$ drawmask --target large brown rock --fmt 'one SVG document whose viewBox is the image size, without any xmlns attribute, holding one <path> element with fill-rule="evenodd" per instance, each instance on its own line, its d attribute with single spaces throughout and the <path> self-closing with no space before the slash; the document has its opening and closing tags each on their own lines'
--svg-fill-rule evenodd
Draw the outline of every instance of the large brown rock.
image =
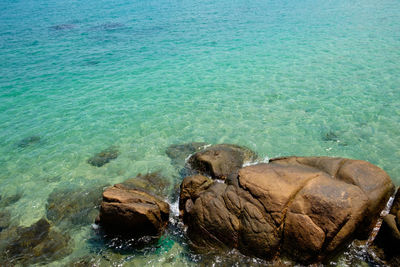
<svg viewBox="0 0 400 267">
<path fill-rule="evenodd" d="M 226 179 L 229 175 L 236 174 L 238 170 L 242 167 L 245 162 L 249 162 L 254 161 L 257 157 L 256 153 L 245 147 L 235 145 L 227 144 L 221 144 L 208 147 L 203 150 L 196 153 L 190 157 L 188 161 L 192 169 L 203 175 L 206 175 L 218 179 Z"/>
<path fill-rule="evenodd" d="M 284 254 L 297 261 L 306 262 L 319 261 L 332 254 L 358 233 L 366 231 L 377 217 L 394 189 L 389 176 L 381 169 L 367 162 L 340 158 L 318 157 L 301 158 L 297 157 L 273 159 L 270 163 L 257 164 L 240 169 L 236 176 L 232 176 L 223 183 L 211 181 L 208 177 L 194 176 L 185 178 L 181 188 L 180 211 L 188 228 L 188 235 L 194 248 L 202 249 L 231 247 L 239 249 L 243 253 L 269 259 Z"/>
<path fill-rule="evenodd" d="M 115 233 L 121 233 L 127 236 L 139 237 L 144 236 L 159 236 L 168 224 L 169 212 L 169 205 L 160 198 L 144 191 L 130 188 L 122 184 L 117 184 L 106 189 L 103 193 L 103 200 L 101 204 L 100 213 L 97 221 L 103 228 L 106 232 Z"/>
</svg>

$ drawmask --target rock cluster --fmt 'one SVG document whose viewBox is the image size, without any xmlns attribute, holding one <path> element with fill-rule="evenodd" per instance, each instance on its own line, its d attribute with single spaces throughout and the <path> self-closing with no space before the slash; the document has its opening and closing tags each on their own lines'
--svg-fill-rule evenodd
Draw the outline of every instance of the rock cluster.
<svg viewBox="0 0 400 267">
<path fill-rule="evenodd" d="M 270 162 L 240 168 L 239 163 L 226 156 L 229 163 L 226 165 L 218 159 L 220 154 L 206 153 L 191 156 L 198 162 L 204 163 L 191 165 L 214 178 L 227 178 L 224 184 L 201 175 L 187 177 L 182 181 L 179 208 L 194 248 L 205 250 L 212 248 L 236 248 L 245 254 L 271 259 L 283 254 L 297 261 L 308 263 L 322 260 L 336 251 L 354 236 L 368 231 L 372 222 L 378 216 L 394 189 L 389 176 L 381 169 L 367 162 L 340 158 L 318 157 L 292 157 L 275 159 Z M 210 162 L 213 157 L 217 159 L 216 168 Z M 230 165 L 231 169 L 224 167 Z"/>
<path fill-rule="evenodd" d="M 301 263 L 319 262 L 333 256 L 340 249 L 355 237 L 365 239 L 394 190 L 390 177 L 381 169 L 365 161 L 327 157 L 288 157 L 272 159 L 269 163 L 256 163 L 257 154 L 246 147 L 226 144 L 207 146 L 204 142 L 170 146 L 166 152 L 174 166 L 181 169 L 182 180 L 179 190 L 179 209 L 191 247 L 200 252 L 227 250 L 278 262 L 288 258 Z M 171 182 L 159 172 L 136 175 L 138 176 L 106 188 L 100 186 L 89 189 L 56 190 L 49 196 L 46 208 L 47 219 L 42 219 L 28 227 L 10 227 L 10 212 L 6 210 L 0 212 L 0 264 L 25 265 L 48 262 L 59 259 L 70 253 L 68 246 L 69 237 L 58 231 L 68 231 L 71 225 L 82 226 L 92 223 L 100 206 L 100 212 L 96 220 L 108 237 L 118 236 L 137 241 L 148 236 L 152 240 L 158 239 L 164 232 L 169 222 L 170 208 L 165 199 L 170 196 Z M 400 262 L 400 191 L 398 191 L 391 212 L 384 217 L 381 231 L 376 238 L 376 244 L 384 250 L 384 263 L 395 266 Z M 119 151 L 111 147 L 89 159 L 87 163 L 99 167 L 118 157 Z M 20 196 L 0 198 L 0 208 L 18 200 Z M 90 261 L 78 259 L 78 263 L 86 264 Z M 247 162 L 253 163 L 244 167 Z"/>
<path fill-rule="evenodd" d="M 1 210 L 0 213 L 0 232 L 9 227 L 11 218 L 11 214 L 10 211 L 6 210 Z"/>
</svg>

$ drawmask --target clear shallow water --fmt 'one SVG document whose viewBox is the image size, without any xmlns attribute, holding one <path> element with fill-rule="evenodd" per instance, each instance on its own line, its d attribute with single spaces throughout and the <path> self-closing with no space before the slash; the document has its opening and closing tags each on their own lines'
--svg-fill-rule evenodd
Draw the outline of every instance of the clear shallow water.
<svg viewBox="0 0 400 267">
<path fill-rule="evenodd" d="M 44 216 L 47 198 L 53 190 L 67 187 L 117 183 L 141 173 L 160 170 L 172 181 L 178 177 L 178 170 L 172 166 L 164 150 L 171 144 L 197 141 L 245 145 L 264 157 L 291 155 L 329 155 L 368 160 L 386 170 L 396 184 L 400 185 L 400 35 L 400 5 L 398 1 L 280 1 L 55 1 L 3 0 L 0 7 L 0 195 L 24 194 L 21 199 L 7 208 L 11 211 L 14 224 L 29 225 Z M 120 157 L 101 168 L 93 167 L 86 162 L 92 155 L 112 145 L 120 149 Z M 73 233 L 75 250 L 71 257 L 87 253 L 92 232 L 88 226 Z M 41 142 L 22 148 L 16 144 L 28 136 L 40 136 Z M 159 256 L 135 257 L 130 261 L 150 261 L 161 265 Z"/>
</svg>

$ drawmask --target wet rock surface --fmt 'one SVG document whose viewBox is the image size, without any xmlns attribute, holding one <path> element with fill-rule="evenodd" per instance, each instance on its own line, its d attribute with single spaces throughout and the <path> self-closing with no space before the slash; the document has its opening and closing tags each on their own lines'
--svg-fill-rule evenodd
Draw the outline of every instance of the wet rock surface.
<svg viewBox="0 0 400 267">
<path fill-rule="evenodd" d="M 71 225 L 89 225 L 93 223 L 98 214 L 98 210 L 102 199 L 101 195 L 105 186 L 97 186 L 92 188 L 79 188 L 55 190 L 48 197 L 46 208 L 46 215 L 48 219 L 62 229 L 71 227 Z"/>
<path fill-rule="evenodd" d="M 202 251 L 208 251 L 212 248 L 222 249 L 235 248 L 248 255 L 253 255 L 266 259 L 272 259 L 280 255 L 285 255 L 294 260 L 306 263 L 319 261 L 331 255 L 355 236 L 368 232 L 372 223 L 378 216 L 394 189 L 389 176 L 381 169 L 367 162 L 340 158 L 318 157 L 289 157 L 270 160 L 268 164 L 263 163 L 246 167 L 239 170 L 237 175 L 231 176 L 223 183 L 211 180 L 203 176 L 192 176 L 185 178 L 182 183 L 179 207 L 181 215 L 188 228 L 187 233 L 193 248 Z"/>
<path fill-rule="evenodd" d="M 100 167 L 108 163 L 112 160 L 116 159 L 119 155 L 119 152 L 117 148 L 115 147 L 110 147 L 96 154 L 92 157 L 87 160 L 88 163 L 93 166 Z"/>
<path fill-rule="evenodd" d="M 69 237 L 62 234 L 53 228 L 46 219 L 40 219 L 40 220 L 28 227 L 13 227 L 1 232 L 0 235 L 0 265 L 5 266 L 17 266 L 15 265 L 28 266 L 37 263 L 45 264 L 46 263 L 63 258 L 71 252 L 70 248 L 68 247 Z"/>
<path fill-rule="evenodd" d="M 194 170 L 200 174 L 209 176 L 215 179 L 226 179 L 231 175 L 235 175 L 245 162 L 251 162 L 257 159 L 256 153 L 245 147 L 235 145 L 227 144 L 220 144 L 208 147 L 196 153 L 189 158 L 188 162 L 193 170 Z"/>
<path fill-rule="evenodd" d="M 126 237 L 133 237 L 152 236 L 156 237 L 160 236 L 168 224 L 169 214 L 169 204 L 165 202 L 160 198 L 144 191 L 143 190 L 133 189 L 122 184 L 117 184 L 106 189 L 103 193 L 103 200 L 101 204 L 100 213 L 96 222 L 101 225 L 105 232 L 113 234 L 125 234 Z"/>
<path fill-rule="evenodd" d="M 186 158 L 187 158 L 192 154 L 197 152 L 203 149 L 207 144 L 208 143 L 202 142 L 191 142 L 193 143 L 181 144 L 175 144 L 171 145 L 166 149 L 166 153 L 171 160 L 171 163 L 175 166 L 182 168 L 184 167 Z"/>
<path fill-rule="evenodd" d="M 398 189 L 394 199 L 393 204 L 390 211 L 387 215 L 383 217 L 383 220 L 381 228 L 375 240 L 376 250 L 375 252 L 384 263 L 385 264 L 391 266 L 400 266 L 400 190 Z"/>
<path fill-rule="evenodd" d="M 20 148 L 25 148 L 36 144 L 40 142 L 41 139 L 40 136 L 31 136 L 23 139 L 18 142 L 17 145 Z"/>
</svg>

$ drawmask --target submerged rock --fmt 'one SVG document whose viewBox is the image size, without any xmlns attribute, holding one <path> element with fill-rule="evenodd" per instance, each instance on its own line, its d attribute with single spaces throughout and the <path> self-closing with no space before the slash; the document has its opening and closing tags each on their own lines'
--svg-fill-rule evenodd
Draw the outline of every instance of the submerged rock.
<svg viewBox="0 0 400 267">
<path fill-rule="evenodd" d="M 102 197 L 101 196 L 104 186 L 97 186 L 93 188 L 86 188 L 64 189 L 56 189 L 48 197 L 46 208 L 46 212 L 47 218 L 57 225 L 62 228 L 68 228 L 72 225 L 91 225 L 97 216 Z"/>
<path fill-rule="evenodd" d="M 338 135 L 334 132 L 332 131 L 330 131 L 328 132 L 324 134 L 323 133 L 322 140 L 325 141 L 332 141 L 337 142 L 339 139 Z"/>
<path fill-rule="evenodd" d="M 28 266 L 37 263 L 45 264 L 46 263 L 63 258 L 71 252 L 70 248 L 68 247 L 69 237 L 62 234 L 57 231 L 53 230 L 49 222 L 45 219 L 41 219 L 29 227 L 16 227 L 10 228 L 0 233 L 0 264 L 3 266 L 13 266 L 17 265 Z"/>
<path fill-rule="evenodd" d="M 101 61 L 97 60 L 87 60 L 86 62 L 85 60 L 85 65 L 91 66 L 95 66 L 101 63 Z"/>
<path fill-rule="evenodd" d="M 104 30 L 113 30 L 121 28 L 126 26 L 125 25 L 121 23 L 115 22 L 106 22 L 108 23 L 104 23 L 97 26 L 91 27 L 90 29 L 95 31 Z"/>
<path fill-rule="evenodd" d="M 338 144 L 340 146 L 347 146 L 347 143 L 342 141 L 337 134 L 333 131 L 330 131 L 322 135 L 322 140 L 326 142 L 334 142 Z"/>
<path fill-rule="evenodd" d="M 235 145 L 227 144 L 221 144 L 208 147 L 201 151 L 196 153 L 190 157 L 188 161 L 192 169 L 196 171 L 201 174 L 209 176 L 216 179 L 225 179 L 234 174 L 242 167 L 245 162 L 249 162 L 253 161 L 257 159 L 257 154 L 249 149 L 248 148 Z"/>
<path fill-rule="evenodd" d="M 51 26 L 50 29 L 59 31 L 63 30 L 67 30 L 74 29 L 76 26 L 73 24 L 59 24 L 57 25 Z"/>
<path fill-rule="evenodd" d="M 11 213 L 7 210 L 3 210 L 1 211 L 0 212 L 0 232 L 9 227 L 11 218 Z"/>
<path fill-rule="evenodd" d="M 179 208 L 184 221 L 188 228 L 187 232 L 193 247 L 201 251 L 208 251 L 212 248 L 235 248 L 248 255 L 253 255 L 266 259 L 272 259 L 278 255 L 285 255 L 294 260 L 306 263 L 318 261 L 330 256 L 354 236 L 368 231 L 372 222 L 379 214 L 393 191 L 393 185 L 388 175 L 381 169 L 367 162 L 340 158 L 318 157 L 301 158 L 297 157 L 271 159 L 269 164 L 264 163 L 241 168 L 236 176 L 231 176 L 223 183 L 201 176 L 186 177 L 182 183 Z"/>
<path fill-rule="evenodd" d="M 117 184 L 106 189 L 103 193 L 103 200 L 101 204 L 100 213 L 97 221 L 107 233 L 124 234 L 125 237 L 135 237 L 152 236 L 156 237 L 160 236 L 168 224 L 169 214 L 169 204 L 165 202 L 160 198 L 138 189 L 133 189 L 122 184 Z"/>
<path fill-rule="evenodd" d="M 0 208 L 3 208 L 11 205 L 19 201 L 23 195 L 21 192 L 17 192 L 17 193 L 12 195 L 6 196 L 0 196 Z"/>
<path fill-rule="evenodd" d="M 112 160 L 117 158 L 119 154 L 119 151 L 114 147 L 110 147 L 96 154 L 92 157 L 87 160 L 88 163 L 94 166 L 99 167 L 100 167 L 108 163 Z"/>
<path fill-rule="evenodd" d="M 203 149 L 207 144 L 208 143 L 202 142 L 191 142 L 193 143 L 179 144 L 173 144 L 168 147 L 165 152 L 171 160 L 171 163 L 175 166 L 183 168 L 185 164 L 185 161 L 190 155 Z"/>
<path fill-rule="evenodd" d="M 166 177 L 162 176 L 161 172 L 154 172 L 152 173 L 148 173 L 143 175 L 139 173 L 135 178 L 131 178 L 123 182 L 124 187 L 131 189 L 136 189 L 144 191 L 148 193 L 158 195 L 156 196 L 167 197 L 170 185 L 170 181 Z"/>
<path fill-rule="evenodd" d="M 25 148 L 29 146 L 31 146 L 40 142 L 41 138 L 38 136 L 31 136 L 23 139 L 17 143 L 17 146 L 21 148 Z"/>
</svg>

